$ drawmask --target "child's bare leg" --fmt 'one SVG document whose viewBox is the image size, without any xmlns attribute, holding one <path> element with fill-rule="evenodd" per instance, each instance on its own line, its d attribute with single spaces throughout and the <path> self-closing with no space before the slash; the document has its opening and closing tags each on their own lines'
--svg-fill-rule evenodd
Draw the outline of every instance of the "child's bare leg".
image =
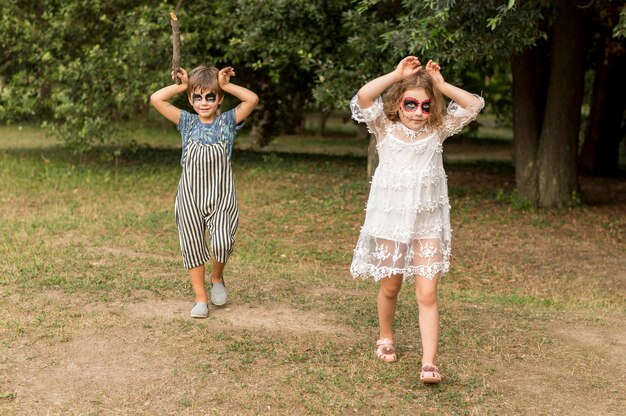
<svg viewBox="0 0 626 416">
<path fill-rule="evenodd" d="M 222 283 L 223 279 L 223 271 L 225 267 L 226 263 L 222 263 L 218 262 L 213 258 L 212 261 L 211 282 L 214 283 Z"/>
<path fill-rule="evenodd" d="M 379 320 L 379 329 L 380 331 L 379 338 L 393 340 L 393 332 L 392 328 L 397 302 L 397 297 L 402 285 L 402 275 L 394 275 L 380 280 L 380 287 L 377 299 L 378 314 Z"/>
<path fill-rule="evenodd" d="M 188 270 L 191 278 L 192 283 L 192 287 L 195 295 L 195 302 L 201 302 L 208 303 L 208 297 L 206 292 L 205 283 L 205 266 L 204 264 Z"/>
<path fill-rule="evenodd" d="M 416 294 L 419 310 L 419 324 L 423 351 L 422 364 L 434 364 L 438 342 L 438 331 L 439 321 L 437 291 L 438 276 L 431 280 L 416 275 Z"/>
</svg>

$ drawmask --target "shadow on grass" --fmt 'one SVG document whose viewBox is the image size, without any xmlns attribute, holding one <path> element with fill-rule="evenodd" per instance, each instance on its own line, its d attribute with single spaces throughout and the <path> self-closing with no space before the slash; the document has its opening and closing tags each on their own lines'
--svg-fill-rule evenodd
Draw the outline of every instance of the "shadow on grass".
<svg viewBox="0 0 626 416">
<path fill-rule="evenodd" d="M 79 154 L 74 154 L 62 146 L 52 146 L 44 148 L 9 148 L 0 151 L 0 158 L 17 159 L 27 160 L 35 164 L 42 163 L 81 166 L 103 170 L 132 170 L 143 168 L 151 169 L 174 168 L 180 165 L 181 152 L 180 148 L 168 148 L 140 145 L 119 147 L 113 146 L 103 146 L 95 147 L 87 152 Z M 234 169 L 239 165 L 270 167 L 274 169 L 289 169 L 299 164 L 315 165 L 357 168 L 362 166 L 365 171 L 367 160 L 363 157 L 348 155 L 323 155 L 311 153 L 275 152 L 234 149 L 232 157 Z"/>
<path fill-rule="evenodd" d="M 121 146 L 98 146 L 85 153 L 75 154 L 62 145 L 58 145 L 41 148 L 6 148 L 0 151 L 0 158 L 27 159 L 36 162 L 76 165 L 105 170 L 132 170 L 144 168 L 174 168 L 180 164 L 180 147 L 157 147 L 141 144 Z M 450 196 L 465 196 L 475 192 L 492 197 L 498 193 L 511 192 L 515 189 L 515 166 L 509 161 L 469 160 L 446 160 L 445 166 L 449 176 Z M 320 165 L 320 169 L 338 169 L 345 168 L 366 170 L 367 160 L 366 156 L 350 155 L 332 155 L 315 153 L 286 151 L 259 151 L 252 149 L 234 149 L 232 158 L 235 168 L 239 165 L 290 170 L 299 165 Z M 596 206 L 620 204 L 626 202 L 626 176 L 623 174 L 612 178 L 580 177 L 583 203 Z"/>
<path fill-rule="evenodd" d="M 62 145 L 58 145 L 41 148 L 7 148 L 0 151 L 0 155 L 12 158 L 23 158 L 73 164 L 79 163 L 107 167 L 130 165 L 167 165 L 180 163 L 181 149 L 173 147 L 155 147 L 143 145 L 115 146 L 97 146 L 84 153 L 75 154 Z M 235 163 L 247 162 L 251 163 L 273 161 L 292 162 L 317 162 L 322 161 L 341 162 L 366 166 L 367 157 L 351 154 L 347 155 L 323 154 L 306 152 L 280 151 L 259 151 L 252 149 L 234 149 L 232 158 Z M 445 166 L 455 168 L 453 169 L 494 171 L 509 174 L 514 171 L 514 167 L 510 162 L 496 161 L 471 160 L 469 161 L 446 161 Z"/>
</svg>

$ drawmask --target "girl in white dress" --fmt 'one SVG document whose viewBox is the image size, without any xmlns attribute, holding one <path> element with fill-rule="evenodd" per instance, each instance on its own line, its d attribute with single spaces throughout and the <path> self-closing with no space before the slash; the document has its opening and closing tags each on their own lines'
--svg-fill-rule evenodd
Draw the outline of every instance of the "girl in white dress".
<svg viewBox="0 0 626 416">
<path fill-rule="evenodd" d="M 376 137 L 379 163 L 372 180 L 365 221 L 356 246 L 351 267 L 352 277 L 373 278 L 381 283 L 377 301 L 380 332 L 377 344 L 377 357 L 390 363 L 397 359 L 392 329 L 398 295 L 403 281 L 414 282 L 419 310 L 419 322 L 423 352 L 420 378 L 423 383 L 439 383 L 442 375 L 434 364 L 438 340 L 438 304 L 436 290 L 439 277 L 448 270 L 451 251 L 451 234 L 447 182 L 442 160 L 443 142 L 473 120 L 485 104 L 482 98 L 445 82 L 438 64 L 429 60 L 424 68 L 417 57 L 409 56 L 402 60 L 394 71 L 373 80 L 362 87 L 350 103 L 354 120 L 366 123 L 368 130 Z M 443 95 L 452 100 L 446 110 Z M 379 96 L 390 87 L 383 100 Z"/>
</svg>

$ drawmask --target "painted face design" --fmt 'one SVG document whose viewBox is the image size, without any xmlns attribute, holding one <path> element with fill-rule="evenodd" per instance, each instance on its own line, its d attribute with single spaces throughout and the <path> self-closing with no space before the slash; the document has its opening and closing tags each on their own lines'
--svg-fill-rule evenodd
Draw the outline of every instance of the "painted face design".
<svg viewBox="0 0 626 416">
<path fill-rule="evenodd" d="M 417 111 L 418 108 L 421 108 L 422 113 L 426 114 L 430 114 L 430 98 L 426 99 L 421 102 L 415 98 L 411 97 L 405 97 L 401 104 L 403 110 L 409 113 Z"/>
<path fill-rule="evenodd" d="M 192 102 L 195 104 L 199 104 L 201 103 L 203 99 L 208 103 L 215 103 L 217 99 L 217 97 L 215 93 L 211 92 L 203 96 L 201 94 L 193 93 L 192 96 Z"/>
</svg>

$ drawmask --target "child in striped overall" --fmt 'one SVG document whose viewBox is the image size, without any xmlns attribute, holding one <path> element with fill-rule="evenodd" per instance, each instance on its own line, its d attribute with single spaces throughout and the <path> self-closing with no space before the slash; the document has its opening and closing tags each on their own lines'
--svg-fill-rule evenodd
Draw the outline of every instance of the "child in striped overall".
<svg viewBox="0 0 626 416">
<path fill-rule="evenodd" d="M 181 176 L 179 182 L 175 204 L 176 219 L 184 265 L 189 271 L 195 296 L 195 303 L 190 315 L 195 318 L 206 318 L 208 314 L 208 298 L 205 286 L 205 263 L 211 260 L 211 302 L 216 305 L 225 305 L 227 298 L 223 275 L 224 267 L 233 247 L 238 221 L 238 208 L 230 160 L 234 139 L 244 120 L 251 114 L 258 102 L 258 96 L 248 89 L 231 83 L 230 78 L 236 74 L 232 66 L 221 69 L 201 65 L 188 73 L 182 68 L 171 78 L 178 77 L 182 83 L 164 87 L 151 95 L 151 103 L 163 116 L 177 125 L 182 137 Z M 167 102 L 177 94 L 187 92 L 189 102 L 197 114 L 191 114 Z M 219 115 L 218 110 L 225 92 L 242 101 L 237 107 Z M 209 230 L 212 258 L 207 247 L 206 233 Z"/>
</svg>

